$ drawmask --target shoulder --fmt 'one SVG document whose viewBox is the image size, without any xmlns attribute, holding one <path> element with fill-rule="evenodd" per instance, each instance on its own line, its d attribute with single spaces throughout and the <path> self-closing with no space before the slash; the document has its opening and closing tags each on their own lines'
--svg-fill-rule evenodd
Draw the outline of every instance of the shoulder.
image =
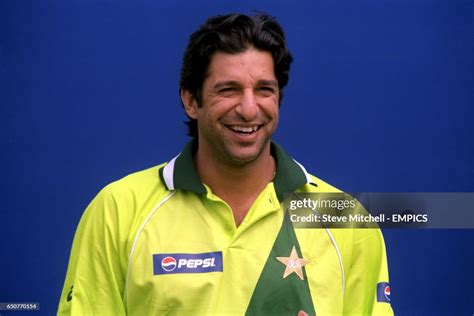
<svg viewBox="0 0 474 316">
<path fill-rule="evenodd" d="M 121 249 L 122 253 L 128 253 L 130 249 L 122 247 L 128 247 L 128 241 L 134 234 L 153 208 L 170 194 L 160 179 L 158 172 L 165 164 L 161 164 L 151 168 L 130 174 L 105 186 L 95 197 L 89 204 L 82 216 L 78 230 L 79 240 L 83 235 L 92 236 L 97 240 L 109 238 L 116 243 L 116 247 Z"/>
<path fill-rule="evenodd" d="M 114 192 L 126 190 L 141 190 L 153 186 L 155 187 L 160 185 L 161 183 L 159 175 L 159 169 L 166 165 L 166 162 L 161 164 L 157 165 L 150 168 L 132 173 L 118 180 L 111 183 L 103 188 L 108 192 Z"/>
<path fill-rule="evenodd" d="M 109 199 L 111 198 L 121 200 L 135 198 L 137 203 L 140 199 L 152 194 L 157 195 L 161 195 L 165 194 L 167 190 L 159 176 L 159 170 L 167 163 L 164 163 L 159 165 L 143 170 L 130 174 L 105 186 L 99 193 L 97 197 L 102 198 Z"/>
<path fill-rule="evenodd" d="M 105 186 L 95 197 L 88 206 L 82 218 L 92 217 L 99 218 L 108 223 L 130 223 L 124 226 L 128 226 L 141 217 L 161 199 L 163 199 L 169 193 L 159 176 L 159 170 L 166 164 L 161 164 L 150 168 L 130 174 Z"/>
<path fill-rule="evenodd" d="M 383 236 L 379 228 L 375 228 L 371 226 L 372 228 L 337 229 L 330 229 L 338 241 L 342 243 L 346 243 L 348 242 L 353 245 L 359 245 L 362 247 L 366 247 L 375 251 L 384 248 L 384 241 Z M 300 192 L 309 193 L 320 193 L 324 194 L 331 193 L 343 193 L 345 199 L 354 199 L 351 195 L 346 193 L 342 190 L 309 173 L 309 175 L 314 184 L 307 183 L 304 187 L 300 189 Z M 357 212 L 367 215 L 368 213 L 362 204 L 356 200 L 356 205 L 360 206 L 356 208 Z"/>
<path fill-rule="evenodd" d="M 318 191 L 329 192 L 342 192 L 341 190 L 330 184 L 315 176 L 311 174 L 310 175 L 311 179 L 312 179 L 318 188 Z"/>
<path fill-rule="evenodd" d="M 308 183 L 302 187 L 299 191 L 302 192 L 313 193 L 340 193 L 343 191 L 336 187 L 313 175 L 308 173 L 309 178 L 311 179 L 312 183 Z"/>
</svg>

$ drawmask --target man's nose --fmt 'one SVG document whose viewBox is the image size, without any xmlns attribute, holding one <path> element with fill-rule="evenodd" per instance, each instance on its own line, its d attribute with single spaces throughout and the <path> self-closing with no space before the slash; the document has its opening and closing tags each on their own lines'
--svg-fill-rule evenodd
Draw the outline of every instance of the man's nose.
<svg viewBox="0 0 474 316">
<path fill-rule="evenodd" d="M 254 91 L 249 89 L 250 90 L 245 90 L 243 94 L 239 104 L 236 108 L 236 112 L 245 120 L 247 121 L 251 121 L 256 118 L 259 109 L 256 96 L 255 97 Z"/>
</svg>

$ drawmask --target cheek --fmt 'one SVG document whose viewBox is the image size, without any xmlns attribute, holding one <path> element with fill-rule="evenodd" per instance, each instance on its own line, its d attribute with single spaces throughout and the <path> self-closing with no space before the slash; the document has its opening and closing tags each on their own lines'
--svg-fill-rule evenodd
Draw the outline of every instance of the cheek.
<svg viewBox="0 0 474 316">
<path fill-rule="evenodd" d="M 273 100 L 268 100 L 268 102 L 266 102 L 262 103 L 262 107 L 261 108 L 262 110 L 267 116 L 275 118 L 278 118 L 279 113 L 279 109 L 278 102 L 277 102 Z"/>
<path fill-rule="evenodd" d="M 216 121 L 223 117 L 231 111 L 233 107 L 233 104 L 231 100 L 220 100 L 219 102 L 215 102 L 209 106 L 208 110 L 207 110 L 205 115 L 207 120 L 211 120 Z"/>
<path fill-rule="evenodd" d="M 223 116 L 219 108 L 215 107 L 205 110 L 199 111 L 198 116 L 198 120 L 200 128 L 210 130 L 215 130 L 217 127 L 220 118 Z"/>
</svg>

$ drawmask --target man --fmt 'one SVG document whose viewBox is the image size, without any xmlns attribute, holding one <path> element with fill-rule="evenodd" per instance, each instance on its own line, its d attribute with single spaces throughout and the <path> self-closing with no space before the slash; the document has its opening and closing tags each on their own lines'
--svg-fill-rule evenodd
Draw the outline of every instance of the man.
<svg viewBox="0 0 474 316">
<path fill-rule="evenodd" d="M 294 229 L 282 205 L 283 195 L 290 192 L 338 192 L 334 188 L 308 173 L 271 140 L 278 123 L 280 103 L 283 89 L 287 84 L 292 58 L 286 46 L 283 30 L 274 19 L 266 15 L 249 16 L 233 14 L 211 18 L 192 35 L 184 56 L 180 86 L 181 99 L 186 113 L 190 119 L 189 130 L 193 139 L 179 155 L 162 165 L 130 175 L 105 187 L 91 203 L 84 214 L 76 233 L 58 314 L 97 315 L 331 315 L 392 314 L 388 298 L 379 298 L 380 288 L 387 289 L 388 279 L 383 238 L 377 229 L 344 230 L 314 229 Z"/>
</svg>

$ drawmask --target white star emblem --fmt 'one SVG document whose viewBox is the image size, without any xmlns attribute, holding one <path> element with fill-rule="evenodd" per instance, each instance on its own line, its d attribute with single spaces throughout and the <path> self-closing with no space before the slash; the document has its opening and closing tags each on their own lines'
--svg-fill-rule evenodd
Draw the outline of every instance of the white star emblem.
<svg viewBox="0 0 474 316">
<path fill-rule="evenodd" d="M 296 249 L 294 245 L 291 251 L 290 257 L 276 257 L 277 260 L 286 265 L 286 268 L 283 275 L 283 278 L 285 278 L 292 273 L 296 273 L 301 280 L 304 280 L 303 272 L 301 268 L 311 262 L 310 261 L 310 260 L 299 258 Z"/>
</svg>

